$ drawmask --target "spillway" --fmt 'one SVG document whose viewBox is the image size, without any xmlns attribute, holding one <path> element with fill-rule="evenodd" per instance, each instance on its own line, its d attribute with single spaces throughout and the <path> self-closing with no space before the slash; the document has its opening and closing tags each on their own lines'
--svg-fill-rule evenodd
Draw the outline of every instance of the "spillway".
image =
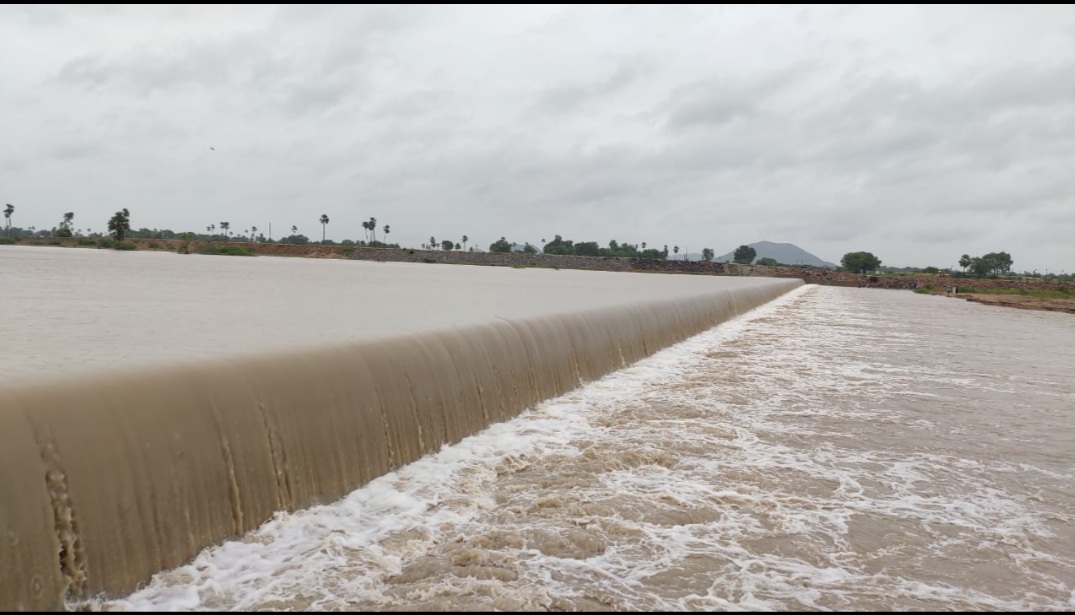
<svg viewBox="0 0 1075 615">
<path fill-rule="evenodd" d="M 0 607 L 10 610 L 57 610 L 88 597 L 129 593 L 157 572 L 184 564 L 204 548 L 256 529 L 276 513 L 331 502 L 378 477 L 522 411 L 705 330 L 803 284 L 797 280 L 482 268 L 478 267 L 114 253 L 36 248 L 0 248 L 0 308 L 8 317 L 0 327 L 0 509 Z M 69 289 L 60 297 L 53 290 L 65 280 Z"/>
</svg>

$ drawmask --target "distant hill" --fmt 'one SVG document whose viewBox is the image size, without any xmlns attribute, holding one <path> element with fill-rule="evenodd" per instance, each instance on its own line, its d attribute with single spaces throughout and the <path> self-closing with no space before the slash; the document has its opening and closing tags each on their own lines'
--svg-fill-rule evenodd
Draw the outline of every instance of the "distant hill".
<svg viewBox="0 0 1075 615">
<path fill-rule="evenodd" d="M 835 264 L 825 261 L 793 244 L 787 243 L 777 243 L 765 241 L 747 244 L 756 251 L 755 262 L 763 258 L 772 258 L 779 263 L 789 265 L 812 265 L 817 267 L 838 268 Z M 731 262 L 734 257 L 734 249 L 733 251 L 714 258 L 718 262 Z"/>
</svg>

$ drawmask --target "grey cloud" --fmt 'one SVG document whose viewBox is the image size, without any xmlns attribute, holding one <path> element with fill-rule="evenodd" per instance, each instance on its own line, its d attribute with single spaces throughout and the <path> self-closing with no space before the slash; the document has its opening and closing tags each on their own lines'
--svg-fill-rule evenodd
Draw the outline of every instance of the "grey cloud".
<svg viewBox="0 0 1075 615">
<path fill-rule="evenodd" d="M 943 23 L 921 35 L 950 51 L 947 65 L 890 31 L 934 14 L 920 8 L 902 24 L 880 24 L 869 10 L 811 9 L 804 18 L 759 7 L 727 8 L 717 20 L 712 7 L 658 8 L 288 7 L 224 9 L 188 6 L 165 15 L 157 9 L 116 8 L 118 41 L 63 40 L 84 13 L 56 7 L 34 33 L 49 61 L 1 73 L 15 91 L 33 92 L 38 105 L 18 108 L 12 96 L 0 97 L 0 129 L 26 166 L 16 174 L 5 157 L 4 182 L 19 193 L 20 216 L 33 216 L 35 202 L 64 203 L 72 190 L 85 195 L 78 219 L 107 217 L 94 203 L 131 207 L 150 226 L 203 227 L 227 210 L 234 224 L 282 227 L 328 212 L 341 236 L 362 236 L 357 222 L 374 215 L 393 226 L 393 238 L 415 246 L 432 234 L 464 232 L 486 244 L 500 236 L 531 242 L 556 232 L 578 239 L 644 241 L 724 249 L 760 239 L 791 241 L 833 262 L 845 251 L 868 248 L 888 263 L 931 264 L 976 249 L 972 239 L 993 250 L 1006 249 L 1023 265 L 1064 258 L 1063 229 L 1071 229 L 1075 115 L 1075 62 L 1060 56 L 1045 63 L 1020 48 L 990 50 L 966 41 L 979 16 Z M 1037 28 L 1063 33 L 1071 23 L 1056 19 Z M 1028 48 L 1042 35 L 1023 32 Z"/>
<path fill-rule="evenodd" d="M 71 84 L 92 90 L 117 89 L 139 96 L 170 95 L 191 91 L 212 92 L 220 102 L 242 99 L 252 102 L 259 108 L 272 108 L 294 117 L 330 109 L 361 93 L 366 85 L 367 56 L 361 42 L 350 39 L 340 39 L 316 46 L 313 53 L 301 59 L 273 44 L 270 37 L 252 34 L 232 40 L 206 40 L 176 49 L 161 49 L 145 46 L 124 57 L 107 58 L 94 54 L 73 59 L 61 67 L 55 79 L 59 85 Z"/>
<path fill-rule="evenodd" d="M 197 87 L 208 89 L 233 86 L 249 80 L 252 73 L 256 73 L 262 57 L 271 51 L 248 40 L 224 42 L 206 42 L 185 49 L 166 51 L 159 51 L 144 47 L 129 55 L 134 57 L 110 59 L 92 55 L 75 58 L 65 64 L 55 78 L 62 84 L 73 84 L 93 89 L 108 86 L 117 86 L 143 96 L 162 90 L 186 87 Z M 261 72 L 273 69 L 260 68 Z"/>
<path fill-rule="evenodd" d="M 738 118 L 757 115 L 764 107 L 768 99 L 783 89 L 791 87 L 808 75 L 812 68 L 808 63 L 796 64 L 747 79 L 731 79 L 716 77 L 690 84 L 675 91 L 666 105 L 667 111 L 666 126 L 672 130 L 692 129 L 702 126 L 720 126 Z"/>
<path fill-rule="evenodd" d="M 93 143 L 77 141 L 59 144 L 50 151 L 52 157 L 62 160 L 72 160 L 89 157 L 98 154 L 101 149 L 99 145 Z"/>
<path fill-rule="evenodd" d="M 581 106 L 620 91 L 641 79 L 654 70 L 654 63 L 641 57 L 633 57 L 620 61 L 616 68 L 604 79 L 591 83 L 558 86 L 544 91 L 539 97 L 535 110 L 539 113 L 562 113 L 575 111 Z"/>
</svg>

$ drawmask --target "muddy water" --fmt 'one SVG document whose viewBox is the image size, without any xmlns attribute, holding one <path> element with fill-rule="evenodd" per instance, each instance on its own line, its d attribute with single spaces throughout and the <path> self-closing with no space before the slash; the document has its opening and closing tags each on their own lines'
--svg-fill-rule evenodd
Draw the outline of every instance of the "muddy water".
<svg viewBox="0 0 1075 615">
<path fill-rule="evenodd" d="M 278 516 L 243 539 L 205 550 L 192 564 L 158 574 L 147 587 L 123 599 L 96 605 L 107 609 L 654 610 L 857 610 L 1070 610 L 1075 608 L 1075 344 L 1075 320 L 1067 315 L 1008 310 L 904 292 L 807 286 L 776 301 L 375 480 L 334 504 Z"/>
<path fill-rule="evenodd" d="M 510 320 L 568 314 L 657 301 L 673 303 L 708 293 L 755 289 L 772 284 L 772 280 L 705 276 L 680 276 L 564 270 L 435 265 L 273 257 L 239 257 L 0 245 L 0 382 L 54 381 L 58 369 L 65 375 L 125 371 L 133 367 L 195 363 L 208 358 L 229 358 L 326 346 Z"/>
<path fill-rule="evenodd" d="M 800 286 L 802 281 L 546 271 L 277 259 L 214 258 L 161 254 L 15 248 L 0 251 L 0 341 L 0 565 L 0 608 L 19 610 L 49 609 L 102 596 L 121 596 L 147 583 L 155 573 L 187 564 L 204 548 L 247 535 L 281 511 L 293 512 L 338 500 L 359 487 L 538 404 L 622 368 Z"/>
</svg>

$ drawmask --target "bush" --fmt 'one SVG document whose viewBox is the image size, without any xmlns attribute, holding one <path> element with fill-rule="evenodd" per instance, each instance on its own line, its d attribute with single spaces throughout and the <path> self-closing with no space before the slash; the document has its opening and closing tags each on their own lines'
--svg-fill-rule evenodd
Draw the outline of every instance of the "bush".
<svg viewBox="0 0 1075 615">
<path fill-rule="evenodd" d="M 137 248 L 136 244 L 132 242 L 128 241 L 121 241 L 123 242 L 118 242 L 113 246 L 115 250 L 130 251 L 136 250 Z"/>
<path fill-rule="evenodd" d="M 83 238 L 79 238 L 76 245 L 83 246 L 92 246 L 97 245 L 97 242 L 91 239 Z"/>
<path fill-rule="evenodd" d="M 114 248 L 115 243 L 112 239 L 106 238 L 102 238 L 97 242 L 98 248 Z"/>
<path fill-rule="evenodd" d="M 0 237 L 0 245 L 13 245 L 17 243 L 14 239 L 7 237 Z"/>
<path fill-rule="evenodd" d="M 196 253 L 204 255 L 218 255 L 241 256 L 257 256 L 256 251 L 251 248 L 244 246 L 237 246 L 225 245 L 223 246 L 209 245 L 198 247 Z"/>
<path fill-rule="evenodd" d="M 147 248 L 152 250 L 156 250 L 161 248 L 159 243 L 154 241 L 151 241 L 147 243 Z"/>
</svg>

